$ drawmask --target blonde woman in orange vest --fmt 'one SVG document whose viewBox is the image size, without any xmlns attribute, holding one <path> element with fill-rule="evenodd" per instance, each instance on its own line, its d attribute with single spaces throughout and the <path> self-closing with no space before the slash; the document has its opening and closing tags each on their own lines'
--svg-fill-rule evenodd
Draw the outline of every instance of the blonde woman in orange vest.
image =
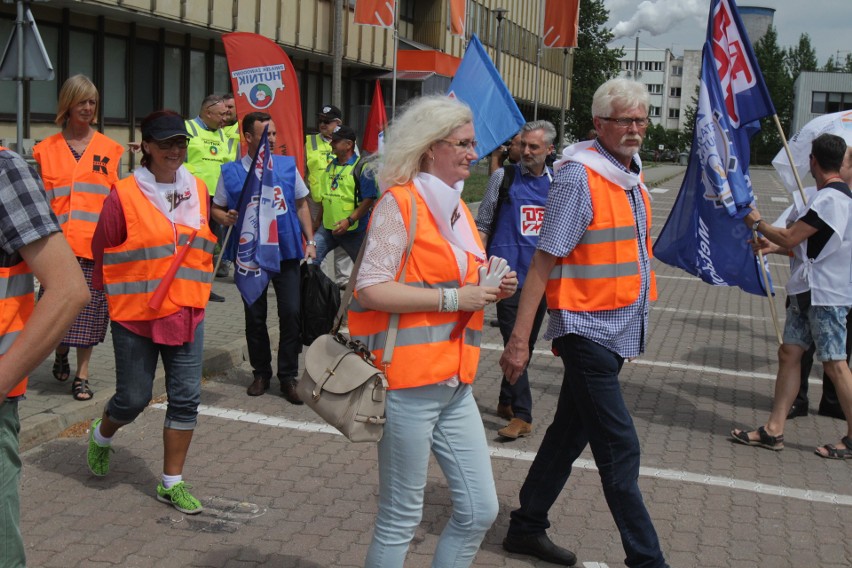
<svg viewBox="0 0 852 568">
<path fill-rule="evenodd" d="M 369 346 L 378 361 L 382 360 L 385 334 L 391 313 L 400 313 L 398 338 L 390 364 L 384 368 L 389 384 L 384 435 L 378 445 L 379 471 L 379 511 L 365 565 L 371 568 L 402 568 L 411 540 L 420 522 L 430 454 L 434 455 L 448 482 L 454 511 L 439 539 L 432 566 L 468 567 L 499 510 L 484 428 L 471 388 L 477 370 L 484 306 L 515 293 L 518 278 L 512 271 L 494 286 L 479 286 L 479 268 L 485 265 L 485 253 L 470 212 L 460 197 L 472 161 L 477 157 L 471 111 L 463 102 L 440 95 L 415 99 L 390 127 L 379 180 L 387 189 L 377 203 L 366 240 L 363 264 L 357 276 L 357 299 L 348 313 L 350 333 Z M 415 202 L 416 226 L 412 250 L 401 276 Z M 459 336 L 452 335 L 453 328 L 473 314 Z"/>
<path fill-rule="evenodd" d="M 27 376 L 57 345 L 78 314 L 90 299 L 83 276 L 51 210 L 38 177 L 21 157 L 0 146 L 0 269 L 0 473 L 0 528 L 0 566 L 26 566 L 25 550 L 20 528 L 20 504 L 19 493 L 21 462 L 19 455 L 18 434 L 20 427 L 18 404 L 25 396 Z M 34 307 L 34 275 L 41 283 L 50 283 L 50 288 Z"/>
<path fill-rule="evenodd" d="M 116 366 L 116 393 L 107 403 L 101 418 L 92 422 L 86 462 L 94 475 L 102 476 L 108 473 L 113 436 L 121 427 L 134 421 L 150 402 L 158 358 L 163 360 L 168 400 L 163 432 L 164 457 L 162 481 L 156 489 L 156 498 L 189 515 L 202 512 L 202 505 L 188 490 L 181 475 L 196 424 L 200 399 L 205 309 L 213 280 L 213 251 L 217 241 L 209 226 L 209 196 L 205 183 L 191 174 L 184 165 L 189 135 L 182 118 L 172 111 L 156 111 L 142 120 L 141 166 L 129 177 L 120 181 L 107 199 L 93 239 L 95 266 L 93 284 L 107 293 Z"/>
<path fill-rule="evenodd" d="M 33 155 L 37 162 L 52 209 L 58 218 L 64 235 L 78 260 L 90 289 L 91 302 L 80 314 L 56 350 L 53 374 L 60 381 L 66 381 L 70 375 L 69 353 L 71 346 L 77 349 L 76 371 L 71 390 L 75 400 L 90 400 L 94 394 L 89 386 L 89 363 L 93 348 L 104 340 L 109 319 L 105 297 L 102 291 L 91 289 L 93 265 L 91 247 L 92 236 L 105 200 L 111 188 L 119 180 L 119 164 L 123 151 L 122 146 L 97 131 L 92 125 L 97 123 L 99 95 L 95 86 L 85 75 L 74 75 L 65 81 L 60 91 L 55 123 L 62 126 L 62 131 L 45 139 L 34 147 Z"/>
</svg>

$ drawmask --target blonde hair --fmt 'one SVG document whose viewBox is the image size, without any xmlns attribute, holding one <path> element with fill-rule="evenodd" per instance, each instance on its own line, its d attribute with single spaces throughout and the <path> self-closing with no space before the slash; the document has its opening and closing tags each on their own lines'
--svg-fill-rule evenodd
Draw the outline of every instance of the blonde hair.
<svg viewBox="0 0 852 568">
<path fill-rule="evenodd" d="M 97 104 L 99 101 L 99 95 L 97 89 L 91 80 L 86 75 L 78 74 L 68 78 L 61 87 L 59 94 L 57 113 L 54 123 L 61 126 L 67 121 L 71 108 L 82 101 L 94 98 Z M 96 104 L 92 124 L 97 124 L 97 113 L 98 109 Z"/>
<path fill-rule="evenodd" d="M 420 172 L 422 161 L 431 145 L 445 137 L 458 128 L 473 121 L 473 115 L 469 107 L 460 100 L 442 95 L 431 95 L 416 98 L 408 102 L 397 117 L 390 125 L 384 141 L 384 149 L 378 176 L 380 182 L 385 186 L 406 184 Z"/>
</svg>

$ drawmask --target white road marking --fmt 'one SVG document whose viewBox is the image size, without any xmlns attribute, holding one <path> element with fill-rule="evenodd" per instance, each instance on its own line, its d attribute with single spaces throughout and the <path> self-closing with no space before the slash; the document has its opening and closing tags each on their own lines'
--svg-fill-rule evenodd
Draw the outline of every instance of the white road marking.
<svg viewBox="0 0 852 568">
<path fill-rule="evenodd" d="M 748 491 L 756 493 L 781 496 L 813 502 L 852 506 L 852 495 L 847 495 L 772 485 L 732 478 L 650 467 L 640 467 L 640 475 L 647 477 Z M 324 433 L 340 435 L 335 429 L 325 424 L 302 421 L 297 421 L 236 409 L 229 409 L 204 405 L 199 405 L 199 414 L 223 419 L 281 428 L 287 428 L 307 432 Z M 490 455 L 498 458 L 531 461 L 536 457 L 534 452 L 506 449 L 502 447 L 489 447 Z M 598 470 L 592 460 L 579 459 L 574 462 L 574 467 L 590 471 Z M 166 404 L 158 403 L 152 407 L 162 410 L 166 410 Z"/>
<path fill-rule="evenodd" d="M 770 198 L 771 201 L 781 203 L 789 203 L 789 199 L 785 197 L 781 197 L 775 196 Z"/>
<path fill-rule="evenodd" d="M 665 188 L 656 188 L 656 187 L 648 191 L 653 194 L 664 194 L 670 191 L 669 189 Z"/>
</svg>

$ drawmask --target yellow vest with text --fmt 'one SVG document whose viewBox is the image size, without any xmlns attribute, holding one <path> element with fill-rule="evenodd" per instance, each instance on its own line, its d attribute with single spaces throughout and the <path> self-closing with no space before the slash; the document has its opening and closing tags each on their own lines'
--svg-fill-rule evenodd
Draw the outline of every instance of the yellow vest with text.
<svg viewBox="0 0 852 568">
<path fill-rule="evenodd" d="M 327 229 L 332 230 L 335 223 L 351 215 L 357 207 L 356 183 L 354 175 L 354 170 L 361 158 L 357 156 L 353 163 L 341 166 L 331 163 L 321 177 L 321 184 L 323 189 L 321 201 L 323 208 L 323 226 Z M 358 226 L 360 221 L 355 221 L 346 231 L 354 231 Z"/>
<path fill-rule="evenodd" d="M 195 120 L 186 120 L 185 124 L 188 132 L 192 136 L 189 140 L 187 149 L 186 166 L 188 170 L 203 181 L 206 185 L 210 195 L 214 195 L 220 174 L 222 165 L 236 159 L 237 148 L 239 144 L 235 144 L 233 139 L 228 137 L 222 128 L 213 131 L 199 126 Z"/>
</svg>

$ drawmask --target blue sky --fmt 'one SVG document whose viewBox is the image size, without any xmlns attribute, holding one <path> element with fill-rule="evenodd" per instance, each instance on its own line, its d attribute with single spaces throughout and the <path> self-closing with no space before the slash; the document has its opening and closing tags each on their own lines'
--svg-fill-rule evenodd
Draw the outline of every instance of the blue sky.
<svg viewBox="0 0 852 568">
<path fill-rule="evenodd" d="M 701 49 L 706 29 L 710 0 L 603 0 L 611 14 L 607 25 L 623 36 L 612 42 L 610 46 L 634 46 L 637 28 L 640 47 L 669 48 L 679 55 L 686 49 Z M 852 49 L 849 36 L 852 27 L 852 0 L 743 0 L 737 2 L 738 6 L 757 6 L 775 9 L 774 25 L 778 34 L 778 42 L 780 47 L 791 47 L 797 45 L 801 33 L 807 33 L 816 52 L 819 65 L 824 65 L 829 56 L 840 56 L 841 62 Z"/>
</svg>

